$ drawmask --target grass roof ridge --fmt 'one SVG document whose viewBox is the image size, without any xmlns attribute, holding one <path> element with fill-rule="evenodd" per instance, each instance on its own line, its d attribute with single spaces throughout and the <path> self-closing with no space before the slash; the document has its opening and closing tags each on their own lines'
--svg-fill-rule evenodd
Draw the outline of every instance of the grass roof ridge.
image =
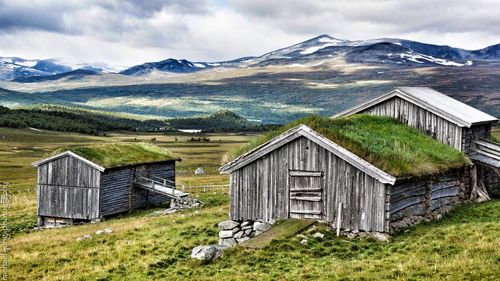
<svg viewBox="0 0 500 281">
<path fill-rule="evenodd" d="M 179 157 L 170 151 L 166 149 L 152 144 L 140 142 L 138 143 L 124 143 L 114 142 L 112 143 L 95 144 L 83 146 L 68 146 L 60 148 L 52 154 L 55 155 L 66 151 L 70 151 L 102 167 L 107 168 L 143 163 L 164 161 L 175 160 L 179 160 Z"/>
<path fill-rule="evenodd" d="M 396 119 L 389 117 L 360 114 L 347 117 L 342 117 L 333 119 L 319 116 L 308 116 L 294 121 L 276 130 L 263 135 L 229 153 L 225 160 L 227 162 L 258 147 L 285 132 L 302 124 L 307 126 L 316 132 L 360 157 L 382 170 L 396 177 L 420 176 L 440 173 L 450 169 L 463 167 L 471 162 L 463 152 L 454 149 L 402 123 Z"/>
</svg>

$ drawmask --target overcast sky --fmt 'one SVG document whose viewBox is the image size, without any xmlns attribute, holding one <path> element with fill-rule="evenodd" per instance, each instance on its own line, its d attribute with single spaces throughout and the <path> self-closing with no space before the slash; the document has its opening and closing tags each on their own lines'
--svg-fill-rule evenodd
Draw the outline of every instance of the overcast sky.
<svg viewBox="0 0 500 281">
<path fill-rule="evenodd" d="M 126 66 L 169 58 L 184 58 L 195 61 L 214 61 L 232 59 L 243 56 L 258 55 L 324 34 L 338 38 L 354 40 L 387 37 L 395 37 L 472 49 L 482 48 L 500 42 L 500 0 L 453 0 L 445 1 L 423 0 L 381 0 L 377 1 L 335 0 L 328 1 L 316 0 L 281 1 L 277 0 L 104 0 L 66 0 L 62 1 L 38 0 L 0 0 L 0 56 L 17 56 L 25 58 L 58 58 L 70 62 L 102 62 L 119 66 Z"/>
</svg>

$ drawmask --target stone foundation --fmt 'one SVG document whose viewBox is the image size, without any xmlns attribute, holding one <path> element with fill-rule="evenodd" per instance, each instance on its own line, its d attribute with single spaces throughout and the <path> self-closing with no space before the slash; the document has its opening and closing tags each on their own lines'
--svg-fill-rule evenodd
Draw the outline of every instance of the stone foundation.
<svg viewBox="0 0 500 281">
<path fill-rule="evenodd" d="M 218 224 L 220 230 L 219 235 L 219 245 L 230 246 L 242 243 L 270 229 L 272 225 L 268 223 L 264 222 L 254 221 L 238 221 L 228 220 L 222 222 Z"/>
</svg>

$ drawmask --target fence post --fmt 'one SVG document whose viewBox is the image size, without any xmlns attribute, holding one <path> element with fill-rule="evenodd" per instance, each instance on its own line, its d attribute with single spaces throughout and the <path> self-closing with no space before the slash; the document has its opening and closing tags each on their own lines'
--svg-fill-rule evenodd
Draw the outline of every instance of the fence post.
<svg viewBox="0 0 500 281">
<path fill-rule="evenodd" d="M 340 236 L 341 221 L 342 213 L 342 203 L 340 203 L 338 209 L 337 219 L 337 223 L 336 227 L 337 225 L 336 234 L 338 236 Z"/>
</svg>

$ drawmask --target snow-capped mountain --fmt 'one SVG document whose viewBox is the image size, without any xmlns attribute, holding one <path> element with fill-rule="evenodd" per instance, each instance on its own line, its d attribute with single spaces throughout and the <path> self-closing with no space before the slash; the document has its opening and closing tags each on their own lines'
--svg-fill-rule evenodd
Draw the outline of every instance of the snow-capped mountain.
<svg viewBox="0 0 500 281">
<path fill-rule="evenodd" d="M 23 81 L 34 81 L 37 79 L 26 79 L 28 78 L 37 77 L 56 76 L 53 78 L 60 77 L 58 75 L 66 73 L 70 74 L 76 70 L 82 70 L 91 71 L 96 73 L 103 72 L 117 72 L 117 70 L 105 64 L 98 63 L 94 64 L 74 64 L 68 63 L 55 59 L 26 59 L 15 57 L 0 57 L 0 81 L 4 80 Z M 83 73 L 78 72 L 79 75 Z M 54 80 L 50 78 L 47 80 Z"/>
<path fill-rule="evenodd" d="M 332 59 L 342 58 L 349 63 L 376 64 L 382 64 L 398 66 L 434 66 L 457 67 L 471 66 L 478 62 L 483 63 L 500 62 L 500 44 L 473 51 L 457 48 L 423 43 L 415 41 L 393 38 L 384 38 L 368 40 L 352 40 L 338 39 L 325 34 L 297 44 L 254 57 L 244 57 L 233 60 L 216 62 L 192 62 L 185 59 L 177 59 L 171 58 L 156 62 L 150 62 L 134 66 L 118 72 L 118 69 L 104 64 L 69 64 L 56 59 L 40 60 L 29 60 L 12 57 L 0 57 L 0 80 L 28 81 L 33 82 L 39 79 L 26 79 L 26 77 L 56 76 L 46 79 L 40 79 L 46 81 L 71 76 L 71 74 L 59 76 L 57 75 L 80 69 L 95 72 L 117 73 L 125 75 L 136 76 L 148 75 L 153 72 L 190 73 L 220 67 L 232 68 L 277 66 L 316 65 Z M 90 74 L 90 72 L 77 72 L 75 78 Z"/>
<path fill-rule="evenodd" d="M 273 51 L 257 57 L 246 57 L 228 61 L 218 62 L 192 62 L 185 60 L 168 59 L 163 61 L 147 63 L 135 66 L 121 72 L 121 74 L 137 76 L 147 74 L 153 71 L 158 71 L 180 73 L 188 73 L 218 67 L 248 67 L 278 65 L 298 65 L 322 61 L 341 56 L 348 62 L 356 63 L 385 64 L 408 66 L 449 66 L 453 67 L 474 65 L 474 61 L 500 61 L 500 44 L 473 51 L 447 46 L 442 46 L 401 39 L 389 38 L 384 38 L 368 40 L 358 40 L 354 41 L 336 38 L 326 35 L 322 35 L 303 42 L 284 48 Z"/>
<path fill-rule="evenodd" d="M 170 72 L 177 73 L 186 73 L 195 72 L 202 69 L 210 68 L 214 66 L 214 64 L 212 64 L 201 62 L 191 62 L 184 59 L 174 59 L 170 58 L 165 60 L 157 62 L 150 62 L 139 65 L 134 66 L 130 68 L 124 70 L 119 73 L 121 74 L 135 76 L 142 75 L 150 73 L 154 71 Z"/>
</svg>

